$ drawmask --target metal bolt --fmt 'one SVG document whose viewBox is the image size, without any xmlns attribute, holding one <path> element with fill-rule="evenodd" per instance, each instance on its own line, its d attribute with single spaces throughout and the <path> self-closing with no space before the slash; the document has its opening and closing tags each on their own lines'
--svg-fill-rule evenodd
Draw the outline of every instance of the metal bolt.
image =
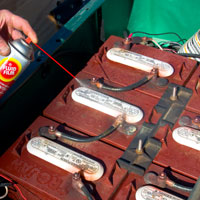
<svg viewBox="0 0 200 200">
<path fill-rule="evenodd" d="M 80 174 L 76 172 L 75 172 L 72 177 L 75 181 L 76 180 L 80 179 Z"/>
<path fill-rule="evenodd" d="M 164 179 L 166 175 L 164 174 L 166 173 L 162 172 L 159 177 L 159 178 Z"/>
<path fill-rule="evenodd" d="M 54 131 L 55 129 L 55 127 L 53 126 L 49 126 L 49 131 Z"/>
<path fill-rule="evenodd" d="M 152 68 L 151 72 L 153 75 L 157 75 L 158 73 L 158 68 L 157 67 L 153 67 L 153 70 Z"/>
<path fill-rule="evenodd" d="M 200 123 L 200 116 L 196 116 L 193 121 L 195 122 L 193 123 Z"/>
<path fill-rule="evenodd" d="M 48 130 L 49 134 L 55 134 L 56 128 L 53 126 L 49 126 Z"/>
<path fill-rule="evenodd" d="M 177 87 L 173 87 L 172 95 L 171 95 L 170 99 L 173 101 L 177 100 Z"/>
<path fill-rule="evenodd" d="M 94 76 L 91 80 L 92 83 L 96 83 L 97 81 L 97 80 Z"/>
<path fill-rule="evenodd" d="M 130 125 L 125 128 L 125 132 L 127 135 L 131 135 L 134 134 L 137 129 L 136 126 L 132 125 Z"/>
<path fill-rule="evenodd" d="M 155 66 L 154 66 L 150 73 L 150 76 L 152 76 L 151 80 L 152 82 L 156 82 L 158 77 L 158 68 Z"/>
<path fill-rule="evenodd" d="M 140 138 L 138 142 L 138 148 L 137 146 L 136 153 L 138 154 L 142 154 L 143 153 L 142 144 L 142 140 Z"/>
</svg>

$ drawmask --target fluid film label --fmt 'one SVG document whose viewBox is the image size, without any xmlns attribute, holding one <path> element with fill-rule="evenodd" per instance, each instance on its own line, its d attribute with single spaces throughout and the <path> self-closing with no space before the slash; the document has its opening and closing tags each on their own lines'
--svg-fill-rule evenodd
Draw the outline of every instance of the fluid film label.
<svg viewBox="0 0 200 200">
<path fill-rule="evenodd" d="M 5 82 L 9 82 L 13 80 L 18 76 L 21 71 L 22 68 L 21 63 L 17 60 L 13 58 L 5 58 L 0 61 L 0 80 L 4 81 Z"/>
<path fill-rule="evenodd" d="M 0 61 L 0 99 L 8 89 L 12 83 L 20 73 L 22 69 L 21 63 L 17 60 L 13 58 L 5 58 Z"/>
</svg>

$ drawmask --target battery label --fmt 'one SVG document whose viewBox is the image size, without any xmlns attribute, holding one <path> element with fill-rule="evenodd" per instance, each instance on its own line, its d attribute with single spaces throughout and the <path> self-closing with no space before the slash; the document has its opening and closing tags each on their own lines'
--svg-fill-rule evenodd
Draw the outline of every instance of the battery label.
<svg viewBox="0 0 200 200">
<path fill-rule="evenodd" d="M 149 72 L 155 67 L 157 67 L 159 71 L 159 75 L 163 77 L 166 77 L 172 75 L 174 71 L 173 67 L 169 64 L 165 62 L 142 55 L 134 52 L 119 48 L 111 48 L 107 53 L 107 55 L 108 59 L 112 60 L 112 61 L 127 65 L 141 70 Z"/>
<path fill-rule="evenodd" d="M 4 82 L 10 82 L 16 78 L 19 74 L 20 73 L 22 68 L 21 63 L 17 60 L 13 58 L 5 58 L 0 61 L 0 80 L 2 80 Z"/>
<path fill-rule="evenodd" d="M 136 193 L 136 200 L 184 200 L 181 198 L 179 198 L 171 194 L 154 187 L 150 186 L 146 186 L 139 188 Z"/>
<path fill-rule="evenodd" d="M 124 114 L 128 123 L 134 123 L 138 122 L 143 118 L 143 114 L 142 110 L 138 107 L 110 96 L 107 95 L 88 88 L 83 87 L 79 87 L 73 91 L 72 96 L 73 100 L 92 108 L 93 108 L 100 111 L 112 116 L 116 117 Z"/>
<path fill-rule="evenodd" d="M 187 127 L 179 127 L 174 130 L 172 135 L 174 140 L 180 144 L 190 147 L 197 150 L 200 150 L 200 132 L 199 130 Z"/>
<path fill-rule="evenodd" d="M 72 173 L 79 171 L 83 171 L 86 178 L 90 176 L 94 176 L 96 174 L 100 174 L 97 176 L 92 178 L 98 178 L 102 176 L 103 172 L 103 168 L 99 163 L 94 160 L 90 159 L 90 158 L 83 155 L 68 148 L 58 144 L 45 138 L 39 137 L 35 137 L 30 140 L 27 145 L 27 150 L 32 154 L 55 165 Z"/>
</svg>

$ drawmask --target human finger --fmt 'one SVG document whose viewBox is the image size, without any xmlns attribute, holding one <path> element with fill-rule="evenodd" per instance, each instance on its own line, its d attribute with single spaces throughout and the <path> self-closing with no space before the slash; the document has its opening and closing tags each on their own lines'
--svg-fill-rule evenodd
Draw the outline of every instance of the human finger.
<svg viewBox="0 0 200 200">
<path fill-rule="evenodd" d="M 9 55 L 10 51 L 10 48 L 7 43 L 0 34 L 0 55 L 5 56 Z"/>
<path fill-rule="evenodd" d="M 27 20 L 23 19 L 23 18 L 16 15 L 13 15 L 12 18 L 12 24 L 13 28 L 23 32 L 23 33 L 31 39 L 33 43 L 37 43 L 38 41 L 38 40 L 37 36 L 35 32 L 32 28 Z"/>
<path fill-rule="evenodd" d="M 11 36 L 13 40 L 16 40 L 21 38 L 25 39 L 24 35 L 19 31 L 14 29 L 13 31 L 12 29 Z"/>
</svg>

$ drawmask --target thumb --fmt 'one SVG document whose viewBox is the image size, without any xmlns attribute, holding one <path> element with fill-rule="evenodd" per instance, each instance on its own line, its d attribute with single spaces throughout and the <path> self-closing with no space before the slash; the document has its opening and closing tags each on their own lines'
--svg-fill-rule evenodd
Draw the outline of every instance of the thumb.
<svg viewBox="0 0 200 200">
<path fill-rule="evenodd" d="M 10 51 L 10 48 L 7 43 L 2 37 L 1 35 L 0 38 L 0 55 L 5 56 L 9 55 Z"/>
</svg>

